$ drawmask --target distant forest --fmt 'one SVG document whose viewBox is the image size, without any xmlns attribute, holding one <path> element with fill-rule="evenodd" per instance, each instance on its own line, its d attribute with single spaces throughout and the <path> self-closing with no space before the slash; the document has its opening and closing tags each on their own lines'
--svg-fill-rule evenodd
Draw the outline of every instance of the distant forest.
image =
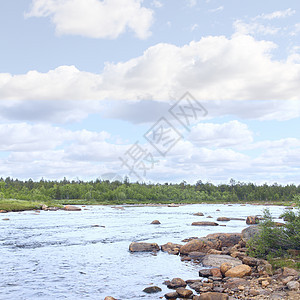
<svg viewBox="0 0 300 300">
<path fill-rule="evenodd" d="M 107 180 L 83 181 L 70 181 L 66 179 L 59 181 L 42 180 L 38 181 L 29 180 L 23 181 L 9 177 L 5 179 L 0 178 L 0 199 L 38 200 L 42 201 L 53 200 L 62 200 L 80 199 L 93 202 L 126 201 L 130 200 L 137 202 L 188 202 L 192 203 L 203 202 L 239 202 L 256 201 L 254 202 L 277 201 L 292 201 L 296 195 L 300 195 L 300 185 L 297 186 L 293 184 L 284 186 L 276 184 L 270 185 L 265 184 L 259 185 L 248 183 L 237 182 L 231 179 L 229 184 L 223 184 L 215 185 L 208 182 L 204 183 L 200 180 L 195 184 L 189 184 L 184 181 L 178 184 L 168 183 L 161 184 L 145 183 L 130 183 L 127 177 L 123 182 L 115 181 L 111 182 Z"/>
</svg>

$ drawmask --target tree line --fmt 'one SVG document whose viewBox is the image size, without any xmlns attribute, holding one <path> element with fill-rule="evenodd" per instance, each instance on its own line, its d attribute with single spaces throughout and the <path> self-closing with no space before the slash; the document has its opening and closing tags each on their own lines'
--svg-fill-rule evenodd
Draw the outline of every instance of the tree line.
<svg viewBox="0 0 300 300">
<path fill-rule="evenodd" d="M 93 181 L 69 180 L 65 178 L 61 181 L 47 180 L 34 181 L 31 179 L 24 181 L 8 177 L 5 179 L 0 177 L 0 199 L 38 200 L 42 201 L 53 200 L 63 200 L 80 199 L 88 201 L 100 202 L 113 201 L 122 201 L 161 202 L 167 201 L 178 202 L 189 202 L 193 203 L 211 201 L 233 202 L 268 201 L 292 201 L 294 197 L 300 193 L 300 185 L 297 186 L 293 184 L 283 186 L 276 183 L 269 185 L 268 184 L 258 185 L 251 183 L 236 182 L 232 178 L 228 184 L 220 184 L 216 185 L 208 182 L 205 183 L 200 180 L 195 184 L 189 184 L 183 180 L 181 183 L 166 183 L 162 184 L 148 182 L 150 183 L 129 182 L 128 177 L 121 181 L 112 181 L 98 179 Z"/>
</svg>

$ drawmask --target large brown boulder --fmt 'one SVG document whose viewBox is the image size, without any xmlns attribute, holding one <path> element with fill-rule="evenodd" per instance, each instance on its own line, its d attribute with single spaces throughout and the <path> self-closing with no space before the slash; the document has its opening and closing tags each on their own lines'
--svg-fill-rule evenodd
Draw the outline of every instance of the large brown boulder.
<svg viewBox="0 0 300 300">
<path fill-rule="evenodd" d="M 181 287 L 185 288 L 187 284 L 183 279 L 179 278 L 173 278 L 169 283 L 168 281 L 167 287 L 171 289 L 176 289 Z"/>
<path fill-rule="evenodd" d="M 213 233 L 215 234 L 210 234 L 206 236 L 206 238 L 208 241 L 212 241 L 214 240 L 220 244 L 219 249 L 217 250 L 219 250 L 223 247 L 231 247 L 239 243 L 241 239 L 242 235 L 241 233 Z"/>
<path fill-rule="evenodd" d="M 192 252 L 207 252 L 211 249 L 217 247 L 213 242 L 209 241 L 204 238 L 200 239 L 196 239 L 192 240 L 180 248 L 180 253 L 184 255 L 188 254 Z"/>
<path fill-rule="evenodd" d="M 220 224 L 213 222 L 203 221 L 201 222 L 194 222 L 193 221 L 192 226 L 217 226 Z"/>
<path fill-rule="evenodd" d="M 205 292 L 207 293 L 203 293 L 199 296 L 195 296 L 194 295 L 193 300 L 225 300 L 229 299 L 229 296 L 227 294 L 214 292 Z"/>
<path fill-rule="evenodd" d="M 160 249 L 157 243 L 149 243 L 139 242 L 132 242 L 129 247 L 129 251 L 134 252 L 146 252 L 159 251 Z"/>
<path fill-rule="evenodd" d="M 187 289 L 180 287 L 182 288 L 177 288 L 176 291 L 177 292 L 179 297 L 182 298 L 186 298 L 190 299 L 190 296 L 194 295 L 193 294 L 193 292 L 191 290 Z"/>
<path fill-rule="evenodd" d="M 251 270 L 252 271 L 250 266 L 242 264 L 243 265 L 239 265 L 228 270 L 225 274 L 226 277 L 233 277 L 242 278 L 251 274 Z"/>
<path fill-rule="evenodd" d="M 70 205 L 66 205 L 64 208 L 64 210 L 69 211 L 81 211 L 81 208 L 74 206 Z"/>
</svg>

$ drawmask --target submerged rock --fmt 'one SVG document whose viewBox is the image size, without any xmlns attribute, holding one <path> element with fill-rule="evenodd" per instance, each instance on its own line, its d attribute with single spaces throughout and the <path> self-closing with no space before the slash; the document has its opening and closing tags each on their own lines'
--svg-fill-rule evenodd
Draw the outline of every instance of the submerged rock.
<svg viewBox="0 0 300 300">
<path fill-rule="evenodd" d="M 162 290 L 162 289 L 156 286 L 150 286 L 152 287 L 148 287 L 143 290 L 143 292 L 150 294 L 155 293 L 161 292 Z"/>
<path fill-rule="evenodd" d="M 194 222 L 193 221 L 192 226 L 217 226 L 220 224 L 213 222 L 201 221 L 203 222 Z"/>
<path fill-rule="evenodd" d="M 81 211 L 81 208 L 74 206 L 70 205 L 66 205 L 64 208 L 64 210 L 69 211 Z"/>
<path fill-rule="evenodd" d="M 203 216 L 205 215 L 201 212 L 197 212 L 197 213 L 192 214 L 195 216 Z"/>
<path fill-rule="evenodd" d="M 161 224 L 159 220 L 155 220 L 150 223 L 152 224 L 157 224 L 157 225 Z"/>
<path fill-rule="evenodd" d="M 231 219 L 227 217 L 219 217 L 218 216 L 217 221 L 230 221 Z"/>
</svg>

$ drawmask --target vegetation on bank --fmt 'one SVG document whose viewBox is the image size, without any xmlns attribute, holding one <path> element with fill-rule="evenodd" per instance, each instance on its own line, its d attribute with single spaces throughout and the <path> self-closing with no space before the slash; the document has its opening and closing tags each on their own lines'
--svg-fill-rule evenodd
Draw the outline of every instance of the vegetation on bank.
<svg viewBox="0 0 300 300">
<path fill-rule="evenodd" d="M 267 208 L 264 212 L 263 221 L 258 225 L 260 229 L 259 233 L 249 241 L 247 245 L 248 249 L 248 254 L 255 257 L 267 259 L 275 268 L 282 267 L 291 267 L 300 270 L 300 195 L 294 197 L 294 200 L 297 206 L 297 210 L 291 210 L 287 211 L 280 216 L 286 223 L 282 226 L 276 226 L 276 222 L 274 222 L 271 214 Z"/>
<path fill-rule="evenodd" d="M 131 183 L 126 177 L 123 182 L 117 181 L 112 182 L 99 180 L 85 182 L 80 180 L 76 181 L 70 181 L 66 179 L 59 181 L 40 180 L 36 182 L 30 179 L 26 181 L 17 180 L 9 177 L 5 179 L 0 178 L 0 199 L 12 199 L 34 201 L 54 201 L 62 204 L 117 204 L 130 203 L 134 204 L 139 203 L 199 203 L 204 202 L 208 203 L 241 202 L 255 202 L 259 203 L 272 202 L 288 204 L 292 200 L 295 195 L 300 194 L 300 185 L 297 186 L 293 184 L 284 186 L 275 183 L 272 185 L 256 185 L 252 183 L 247 183 L 237 182 L 232 179 L 229 184 L 221 184 L 217 185 L 207 182 L 205 183 L 200 180 L 195 184 L 189 184 L 184 181 L 178 184 L 166 183 L 162 184 L 146 183 Z"/>
</svg>

